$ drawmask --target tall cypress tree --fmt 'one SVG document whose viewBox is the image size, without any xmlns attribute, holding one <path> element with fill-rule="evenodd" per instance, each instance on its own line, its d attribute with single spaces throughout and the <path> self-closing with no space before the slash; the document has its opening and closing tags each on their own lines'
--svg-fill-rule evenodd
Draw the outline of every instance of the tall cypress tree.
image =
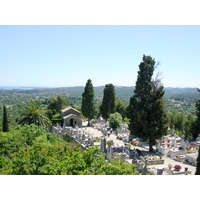
<svg viewBox="0 0 200 200">
<path fill-rule="evenodd" d="M 200 133 L 200 100 L 199 100 L 197 101 L 196 102 L 196 117 L 197 117 L 192 128 L 192 133 L 193 131 L 192 136 L 193 134 L 193 139 L 196 139 Z M 198 92 L 200 92 L 199 88 L 198 90 L 197 88 Z"/>
<path fill-rule="evenodd" d="M 134 95 L 130 99 L 128 110 L 128 116 L 130 119 L 130 123 L 129 128 L 132 134 L 138 137 L 149 140 L 149 151 L 152 152 L 153 150 L 153 144 L 155 140 L 160 138 L 166 134 L 167 130 L 167 118 L 165 112 L 163 98 L 164 95 L 163 86 L 160 85 L 159 79 L 153 80 L 152 78 L 156 63 L 154 59 L 150 56 L 144 56 L 142 61 L 139 66 L 138 77 L 136 82 L 136 86 L 134 91 Z"/>
<path fill-rule="evenodd" d="M 6 106 L 3 106 L 3 132 L 8 132 L 9 130 L 8 124 L 7 113 Z"/>
<path fill-rule="evenodd" d="M 196 107 L 197 109 L 196 114 L 197 118 L 195 122 L 192 130 L 193 132 L 193 139 L 196 139 L 198 135 L 199 133 L 200 135 L 200 101 L 199 99 L 196 103 Z M 195 175 L 200 175 L 200 148 L 199 148 L 197 161 L 197 165 Z M 198 91 L 200 92 L 199 88 Z"/>
<path fill-rule="evenodd" d="M 84 89 L 84 92 L 82 94 L 82 103 L 81 110 L 83 115 L 87 118 L 88 118 L 88 124 L 89 126 L 89 121 L 93 118 L 94 114 L 94 89 L 92 83 L 92 82 L 89 78 Z"/>
<path fill-rule="evenodd" d="M 115 89 L 113 84 L 106 84 L 104 90 L 103 99 L 102 103 L 100 107 L 100 113 L 102 114 L 103 118 L 107 120 L 109 118 L 110 114 L 115 112 Z"/>
<path fill-rule="evenodd" d="M 200 175 L 200 147 L 198 151 L 197 163 L 195 175 Z"/>
</svg>

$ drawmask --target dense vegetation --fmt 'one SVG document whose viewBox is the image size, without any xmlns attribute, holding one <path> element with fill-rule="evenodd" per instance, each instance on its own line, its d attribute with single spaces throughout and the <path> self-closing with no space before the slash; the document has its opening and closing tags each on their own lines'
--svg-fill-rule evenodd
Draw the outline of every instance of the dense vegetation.
<svg viewBox="0 0 200 200">
<path fill-rule="evenodd" d="M 82 93 L 82 97 L 81 110 L 84 117 L 88 118 L 88 124 L 89 126 L 89 122 L 92 118 L 93 120 L 94 114 L 94 90 L 92 82 L 89 78 L 84 89 L 84 92 Z"/>
<path fill-rule="evenodd" d="M 99 149 L 93 147 L 88 151 L 82 151 L 80 147 L 72 144 L 60 139 L 48 132 L 48 127 L 44 126 L 39 127 L 35 125 L 43 125 L 43 119 L 55 120 L 59 120 L 61 109 L 66 106 L 72 106 L 81 112 L 81 104 L 82 100 L 81 95 L 84 91 L 84 87 L 76 87 L 74 88 L 54 88 L 23 90 L 0 90 L 0 105 L 2 110 L 0 114 L 0 174 L 136 174 L 134 165 L 129 165 L 118 161 L 109 161 L 113 164 L 109 164 L 104 161 L 104 155 L 97 156 Z M 178 135 L 185 134 L 188 139 L 196 139 L 197 132 L 193 131 L 194 124 L 198 125 L 198 112 L 196 110 L 199 106 L 199 101 L 195 101 L 200 98 L 194 91 L 194 89 L 170 89 L 166 88 L 164 94 L 170 98 L 165 99 L 165 107 L 167 114 L 168 124 L 170 128 L 175 128 Z M 127 115 L 127 108 L 130 97 L 133 93 L 133 87 L 119 87 L 115 86 L 115 108 L 111 111 L 116 113 L 110 115 L 110 125 L 114 128 L 120 125 L 122 120 L 128 122 Z M 99 108 L 102 103 L 103 97 L 103 87 L 94 87 L 94 117 L 100 116 Z M 9 128 L 8 132 L 3 132 L 3 124 L 7 124 Z M 33 119 L 36 119 L 33 124 L 28 118 Z M 43 117 L 38 121 L 37 115 Z M 20 123 L 27 124 L 28 125 L 20 126 Z M 174 95 L 174 90 L 178 92 Z M 23 123 L 24 118 L 27 123 Z M 77 163 L 76 167 L 74 163 Z"/>
<path fill-rule="evenodd" d="M 45 129 L 32 124 L 33 125 L 26 125 L 15 131 L 6 133 L 0 132 L 0 174 L 15 175 L 95 175 L 99 174 L 110 175 L 121 175 L 130 174 L 135 175 L 139 173 L 135 171 L 135 165 L 130 165 L 119 160 L 110 160 L 109 163 L 104 160 L 105 154 L 98 155 L 100 154 L 98 147 L 93 147 L 86 151 L 83 151 L 79 145 L 75 145 L 67 142 L 50 133 L 46 133 Z"/>
<path fill-rule="evenodd" d="M 145 56 L 144 54 L 142 61 L 139 66 L 138 77 L 136 82 L 136 86 L 134 91 L 134 95 L 130 99 L 130 103 L 128 109 L 128 116 L 130 120 L 129 128 L 132 134 L 136 136 L 145 140 L 149 139 L 149 151 L 152 152 L 153 150 L 153 145 L 155 140 L 160 138 L 164 136 L 167 132 L 167 119 L 164 107 L 163 99 L 164 93 L 164 87 L 160 85 L 160 82 L 158 78 L 154 80 L 152 79 L 154 72 L 156 63 L 154 59 L 150 56 Z"/>
<path fill-rule="evenodd" d="M 44 113 L 49 119 L 59 117 L 59 113 L 55 113 L 55 109 L 48 109 L 48 104 L 59 95 L 66 98 L 66 105 L 74 106 L 77 110 L 81 111 L 81 103 L 82 99 L 81 95 L 84 91 L 84 87 L 67 87 L 65 88 L 50 88 L 23 90 L 13 89 L 15 90 L 0 90 L 0 106 L 2 110 L 0 113 L 0 131 L 2 131 L 3 115 L 3 106 L 5 105 L 7 109 L 7 113 L 9 125 L 9 129 L 12 130 L 16 129 L 26 106 L 28 104 L 33 100 L 40 103 L 42 108 L 44 109 Z M 179 132 L 181 134 L 184 128 L 185 131 L 188 118 L 196 117 L 196 102 L 199 98 L 199 94 L 196 88 L 165 88 L 165 93 L 164 97 L 165 101 L 165 107 L 168 114 L 172 116 L 172 112 L 177 112 L 177 116 L 184 116 L 183 125 L 183 129 L 179 130 L 176 124 L 175 127 Z M 120 113 L 124 119 L 126 116 L 125 110 L 129 103 L 130 98 L 133 94 L 134 87 L 123 87 L 115 86 L 116 100 L 116 109 L 115 111 Z M 94 87 L 94 104 L 95 108 L 94 113 L 94 117 L 98 117 L 99 113 L 99 107 L 102 103 L 104 86 L 100 87 Z"/>
</svg>

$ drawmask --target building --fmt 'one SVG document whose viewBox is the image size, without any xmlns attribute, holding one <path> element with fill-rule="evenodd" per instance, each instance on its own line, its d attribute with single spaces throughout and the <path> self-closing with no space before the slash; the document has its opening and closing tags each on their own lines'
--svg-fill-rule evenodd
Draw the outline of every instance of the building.
<svg viewBox="0 0 200 200">
<path fill-rule="evenodd" d="M 78 126 L 79 128 L 82 127 L 82 119 L 80 115 L 80 112 L 77 110 L 71 107 L 67 107 L 62 110 L 61 111 L 61 117 L 63 120 L 63 127 L 68 126 L 74 126 L 72 127 Z"/>
</svg>

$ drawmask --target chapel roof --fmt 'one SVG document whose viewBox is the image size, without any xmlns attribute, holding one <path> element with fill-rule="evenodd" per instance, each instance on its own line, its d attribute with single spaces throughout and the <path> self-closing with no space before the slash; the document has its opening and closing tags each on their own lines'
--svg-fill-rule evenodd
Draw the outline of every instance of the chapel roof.
<svg viewBox="0 0 200 200">
<path fill-rule="evenodd" d="M 81 113 L 79 111 L 69 106 L 61 110 L 61 112 L 65 112 L 71 109 L 79 113 Z"/>
<path fill-rule="evenodd" d="M 81 117 L 74 114 L 70 114 L 64 117 L 63 118 L 63 119 L 72 118 L 80 118 L 81 120 Z"/>
</svg>

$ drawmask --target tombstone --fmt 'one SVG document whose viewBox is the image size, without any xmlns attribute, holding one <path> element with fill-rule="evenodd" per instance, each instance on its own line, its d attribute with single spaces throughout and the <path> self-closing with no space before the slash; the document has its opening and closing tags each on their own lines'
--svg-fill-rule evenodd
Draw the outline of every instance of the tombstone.
<svg viewBox="0 0 200 200">
<path fill-rule="evenodd" d="M 170 126 L 167 131 L 168 133 L 169 136 L 171 132 Z"/>
<path fill-rule="evenodd" d="M 163 169 L 157 169 L 157 175 L 162 175 L 163 173 Z"/>
<path fill-rule="evenodd" d="M 79 135 L 77 130 L 75 133 L 75 137 L 78 141 L 79 138 Z"/>
<path fill-rule="evenodd" d="M 107 160 L 110 156 L 110 148 L 107 148 L 106 150 L 106 154 Z"/>
<path fill-rule="evenodd" d="M 90 146 L 91 142 L 91 138 L 89 136 L 88 139 L 87 145 Z"/>
<path fill-rule="evenodd" d="M 183 139 L 181 142 L 181 146 L 183 150 L 185 150 L 187 145 L 186 142 L 185 143 Z"/>
<path fill-rule="evenodd" d="M 101 140 L 101 153 L 106 153 L 106 139 L 104 138 L 102 139 Z"/>
<path fill-rule="evenodd" d="M 110 148 L 110 157 L 113 158 L 113 154 L 114 150 L 111 146 Z"/>
<path fill-rule="evenodd" d="M 184 133 L 181 138 L 181 141 L 185 141 L 186 139 L 186 137 Z M 185 131 L 184 130 L 184 132 L 185 132 Z"/>
<path fill-rule="evenodd" d="M 85 140 L 85 136 L 86 135 L 82 134 L 82 141 Z"/>
<path fill-rule="evenodd" d="M 122 153 L 124 153 L 124 146 L 122 144 L 121 149 L 122 147 Z"/>
<path fill-rule="evenodd" d="M 124 153 L 121 153 L 121 155 L 120 159 L 124 161 L 126 159 L 126 155 L 128 154 Z"/>
<path fill-rule="evenodd" d="M 147 168 L 147 162 L 149 161 L 145 160 L 145 165 L 142 170 L 142 174 L 140 175 L 146 175 L 148 171 Z"/>
<path fill-rule="evenodd" d="M 172 135 L 173 137 L 175 134 L 175 126 L 173 124 Z"/>
<path fill-rule="evenodd" d="M 196 137 L 196 142 L 199 143 L 200 143 L 200 135 L 199 133 L 197 139 Z"/>
<path fill-rule="evenodd" d="M 172 139 L 172 145 L 170 145 L 174 148 L 178 147 L 177 146 L 176 139 L 174 136 Z"/>
<path fill-rule="evenodd" d="M 132 162 L 132 164 L 136 164 L 140 161 L 135 157 L 133 157 Z"/>
<path fill-rule="evenodd" d="M 133 152 L 134 152 L 131 148 L 129 151 L 129 159 L 133 159 Z"/>
<path fill-rule="evenodd" d="M 82 140 L 82 136 L 81 133 L 78 133 L 78 140 L 81 141 Z"/>
<path fill-rule="evenodd" d="M 98 117 L 98 122 L 103 122 L 104 121 L 101 113 L 99 119 Z"/>
<path fill-rule="evenodd" d="M 93 146 L 94 146 L 94 140 L 92 135 L 91 140 L 91 141 L 90 145 Z"/>
<path fill-rule="evenodd" d="M 142 172 L 143 168 L 143 164 L 145 164 L 139 161 L 137 164 L 137 168 L 136 166 L 137 171 Z"/>
</svg>

